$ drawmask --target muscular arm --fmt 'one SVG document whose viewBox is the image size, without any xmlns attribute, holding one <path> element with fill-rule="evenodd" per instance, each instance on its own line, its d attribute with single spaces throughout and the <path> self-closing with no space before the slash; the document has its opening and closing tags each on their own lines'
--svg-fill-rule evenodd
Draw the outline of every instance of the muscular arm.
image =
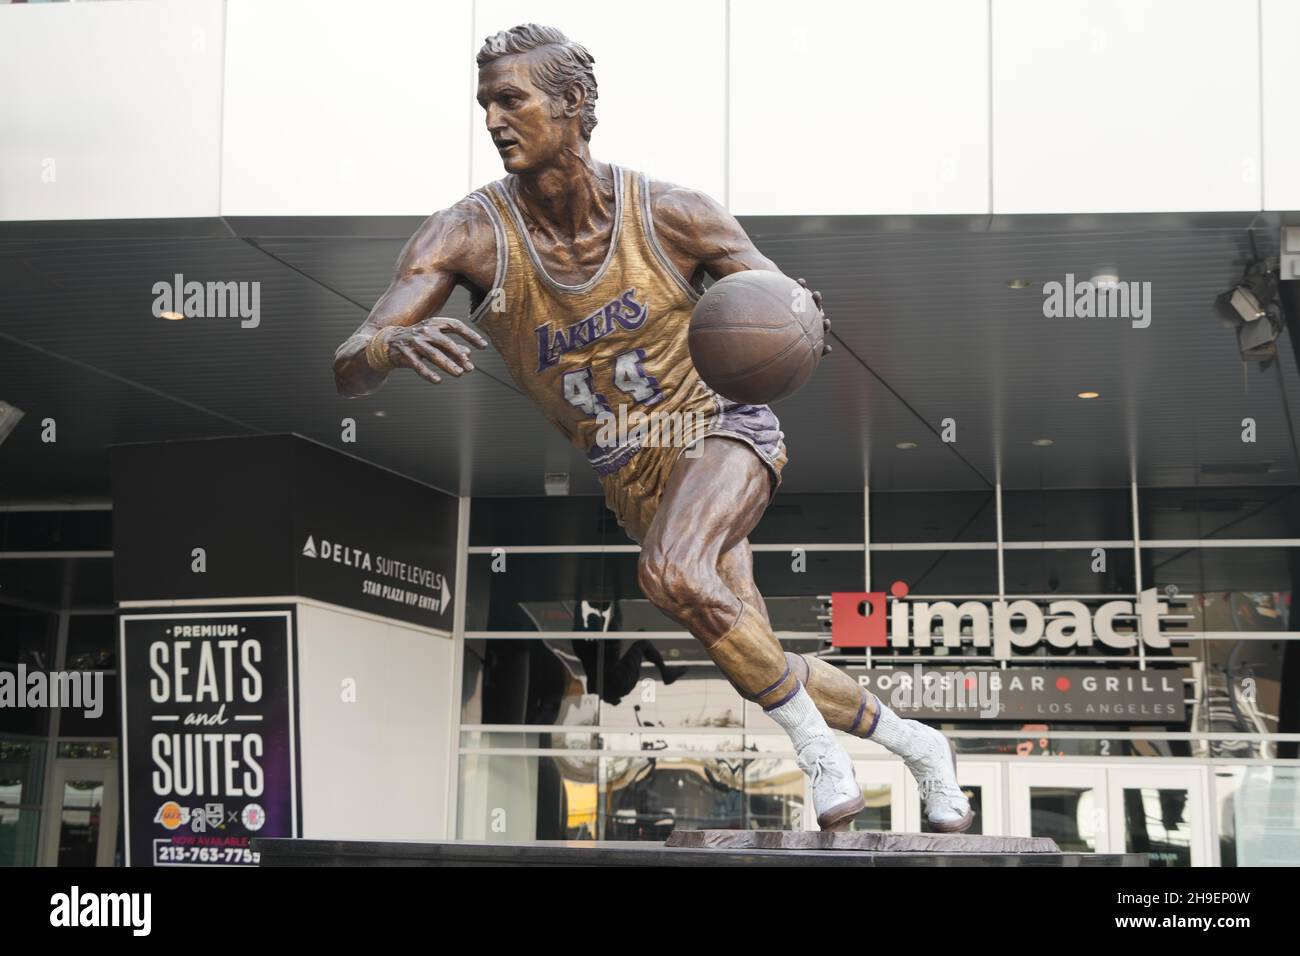
<svg viewBox="0 0 1300 956">
<path fill-rule="evenodd" d="M 366 346 L 378 331 L 393 325 L 404 329 L 390 338 L 388 353 L 390 360 L 414 371 L 433 384 L 442 381 L 431 365 L 455 377 L 473 369 L 469 349 L 445 333 L 455 333 L 480 349 L 487 345 L 480 335 L 458 320 L 432 316 L 442 309 L 457 283 L 468 282 L 483 290 L 491 288 L 496 263 L 494 230 L 478 203 L 468 198 L 429 217 L 405 245 L 390 284 L 359 329 L 337 349 L 333 366 L 338 392 L 349 398 L 373 393 L 383 385 L 390 373 L 372 369 L 367 361 Z"/>
<path fill-rule="evenodd" d="M 745 270 L 781 271 L 776 264 L 759 252 L 734 216 L 707 194 L 667 183 L 652 182 L 650 188 L 651 207 L 655 230 L 666 253 L 684 277 L 694 285 L 702 272 L 716 279 Z M 829 336 L 830 322 L 824 314 L 821 292 L 813 292 L 812 297 L 822 318 L 824 338 Z M 831 351 L 830 344 L 823 344 L 823 355 Z M 808 286 L 802 277 L 797 283 Z"/>
<path fill-rule="evenodd" d="M 702 270 L 715 279 L 744 270 L 781 271 L 774 263 L 759 252 L 734 216 L 704 192 L 661 182 L 651 182 L 650 194 L 655 230 L 665 250 L 684 277 L 694 282 Z"/>
</svg>

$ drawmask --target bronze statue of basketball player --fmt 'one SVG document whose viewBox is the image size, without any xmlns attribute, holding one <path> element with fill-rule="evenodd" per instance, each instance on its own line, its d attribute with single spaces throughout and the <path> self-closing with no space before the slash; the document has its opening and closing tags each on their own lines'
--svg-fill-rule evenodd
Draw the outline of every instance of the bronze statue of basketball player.
<svg viewBox="0 0 1300 956">
<path fill-rule="evenodd" d="M 864 806 L 851 761 L 830 728 L 874 740 L 903 757 L 916 778 L 933 829 L 964 831 L 974 818 L 956 780 L 954 755 L 945 735 L 916 721 L 902 719 L 832 664 L 783 652 L 753 579 L 749 535 L 771 501 L 787 456 L 779 424 L 768 406 L 739 405 L 714 393 L 696 374 L 686 346 L 689 321 L 705 275 L 715 279 L 743 270 L 780 270 L 757 250 L 735 218 L 709 196 L 591 158 L 597 91 L 591 54 L 553 28 L 527 24 L 490 36 L 478 54 L 478 100 L 507 175 L 428 218 L 403 249 L 392 283 L 356 333 L 336 352 L 335 376 L 340 393 L 356 397 L 377 391 L 393 368 L 408 368 L 432 384 L 473 371 L 470 345 L 483 349 L 491 338 L 521 390 L 589 457 L 621 526 L 640 544 L 639 583 L 648 600 L 697 638 L 739 693 L 760 705 L 790 736 L 800 765 L 811 777 L 820 827 L 844 828 Z M 663 447 L 634 436 L 611 443 L 598 437 L 617 407 L 680 415 L 687 425 L 675 447 Z M 456 285 L 468 288 L 473 306 L 469 321 L 437 316 Z"/>
</svg>

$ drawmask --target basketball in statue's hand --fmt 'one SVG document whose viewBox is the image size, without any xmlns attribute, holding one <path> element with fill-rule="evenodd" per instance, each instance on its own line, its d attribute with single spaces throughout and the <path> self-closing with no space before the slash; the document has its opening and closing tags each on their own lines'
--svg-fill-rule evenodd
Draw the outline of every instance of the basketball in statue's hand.
<svg viewBox="0 0 1300 956">
<path fill-rule="evenodd" d="M 723 397 L 745 404 L 770 404 L 792 395 L 809 379 L 823 355 L 824 319 L 813 293 L 796 281 L 778 272 L 751 270 L 724 276 L 710 287 L 695 306 L 689 329 L 688 343 L 692 361 L 703 380 Z"/>
</svg>

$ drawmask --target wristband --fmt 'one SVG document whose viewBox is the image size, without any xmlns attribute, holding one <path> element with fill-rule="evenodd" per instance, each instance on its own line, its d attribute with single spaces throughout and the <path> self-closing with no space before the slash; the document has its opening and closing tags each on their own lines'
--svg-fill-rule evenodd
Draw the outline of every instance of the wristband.
<svg viewBox="0 0 1300 956">
<path fill-rule="evenodd" d="M 367 363 L 373 371 L 390 371 L 396 366 L 389 356 L 389 340 L 392 334 L 397 331 L 398 326 L 390 326 L 382 329 L 371 338 L 366 347 L 366 355 Z"/>
</svg>

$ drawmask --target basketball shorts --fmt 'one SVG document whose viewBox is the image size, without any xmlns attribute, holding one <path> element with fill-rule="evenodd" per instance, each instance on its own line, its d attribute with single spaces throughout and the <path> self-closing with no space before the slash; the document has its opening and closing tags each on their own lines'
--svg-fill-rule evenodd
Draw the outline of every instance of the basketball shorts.
<svg viewBox="0 0 1300 956">
<path fill-rule="evenodd" d="M 593 462 L 605 492 L 606 503 L 628 535 L 638 543 L 642 541 L 657 511 L 673 468 L 680 459 L 707 437 L 729 437 L 748 445 L 765 465 L 771 478 L 771 496 L 775 495 L 780 483 L 782 470 L 788 458 L 779 421 L 769 406 L 740 404 L 717 396 L 718 408 L 705 425 L 685 442 L 677 445 L 648 445 L 627 456 L 612 470 Z"/>
</svg>

